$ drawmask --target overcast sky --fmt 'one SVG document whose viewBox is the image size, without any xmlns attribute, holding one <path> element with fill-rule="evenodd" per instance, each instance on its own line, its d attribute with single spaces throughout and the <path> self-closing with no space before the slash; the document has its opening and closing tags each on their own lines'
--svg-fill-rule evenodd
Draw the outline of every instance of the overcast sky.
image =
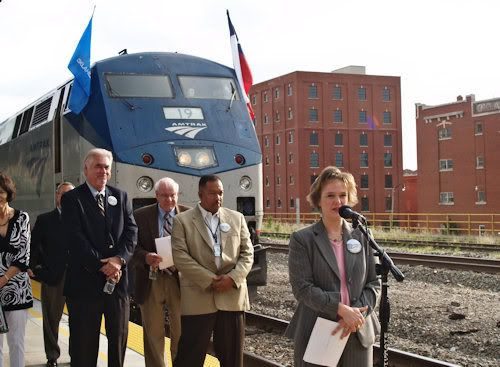
<svg viewBox="0 0 500 367">
<path fill-rule="evenodd" d="M 227 0 L 139 0 L 0 0 L 0 121 L 4 120 L 31 102 L 71 77 L 67 64 L 96 4 L 92 40 L 92 62 L 116 55 L 120 50 L 127 48 L 129 53 L 148 51 L 174 51 L 203 57 L 232 66 L 228 29 L 225 10 L 229 10 L 256 83 L 298 70 L 327 72 L 349 65 L 365 65 L 367 74 L 401 76 L 403 134 L 403 167 L 416 169 L 415 119 L 414 104 L 418 102 L 430 105 L 451 102 L 459 95 L 475 94 L 477 101 L 500 97 L 500 78 L 498 45 L 500 0 L 423 0 L 412 2 L 401 0 L 299 0 L 255 0 L 251 1 Z"/>
</svg>

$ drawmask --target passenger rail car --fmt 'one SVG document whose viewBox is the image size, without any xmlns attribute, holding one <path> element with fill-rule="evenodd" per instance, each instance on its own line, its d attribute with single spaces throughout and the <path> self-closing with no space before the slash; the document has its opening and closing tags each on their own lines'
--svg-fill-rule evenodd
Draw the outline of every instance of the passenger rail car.
<svg viewBox="0 0 500 367">
<path fill-rule="evenodd" d="M 88 103 L 80 114 L 74 114 L 67 106 L 72 84 L 71 80 L 48 93 L 18 113 L 0 124 L 0 169 L 12 175 L 17 185 L 18 193 L 15 205 L 27 211 L 34 217 L 54 207 L 54 191 L 57 184 L 63 181 L 70 181 L 76 184 L 84 182 L 82 167 L 83 159 L 88 150 L 96 146 L 113 151 L 114 159 L 110 184 L 127 191 L 135 208 L 154 202 L 154 182 L 167 175 L 180 183 L 180 203 L 196 206 L 199 176 L 216 173 L 224 183 L 224 206 L 243 212 L 253 237 L 260 231 L 263 216 L 262 197 L 262 156 L 257 137 L 233 69 L 202 58 L 174 53 L 139 53 L 122 55 L 97 62 L 92 66 L 91 93 Z"/>
</svg>

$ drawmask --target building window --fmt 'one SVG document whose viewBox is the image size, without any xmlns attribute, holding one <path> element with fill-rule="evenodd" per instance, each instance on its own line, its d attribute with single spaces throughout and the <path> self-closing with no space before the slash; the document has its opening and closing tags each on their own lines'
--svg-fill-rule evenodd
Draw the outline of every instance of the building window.
<svg viewBox="0 0 500 367">
<path fill-rule="evenodd" d="M 314 132 L 310 133 L 310 145 L 315 146 L 319 145 L 319 139 L 318 134 L 317 132 Z"/>
<path fill-rule="evenodd" d="M 476 191 L 476 204 L 485 204 L 486 202 L 486 198 L 485 191 Z"/>
<path fill-rule="evenodd" d="M 451 159 L 440 159 L 439 162 L 439 170 L 442 171 L 452 171 L 453 169 L 453 160 Z"/>
<path fill-rule="evenodd" d="M 382 90 L 383 96 L 383 101 L 385 101 L 386 102 L 391 100 L 391 96 L 390 89 L 388 87 L 384 87 L 383 92 Z"/>
<path fill-rule="evenodd" d="M 269 147 L 269 140 L 268 136 L 265 136 L 264 139 L 264 145 L 265 147 Z"/>
<path fill-rule="evenodd" d="M 310 167 L 313 168 L 319 168 L 319 153 L 316 153 L 314 152 L 310 154 Z"/>
<path fill-rule="evenodd" d="M 267 92 L 264 92 L 263 95 L 263 100 L 266 104 L 268 101 L 268 97 Z"/>
<path fill-rule="evenodd" d="M 279 175 L 276 177 L 276 184 L 279 185 L 281 184 L 281 179 Z"/>
<path fill-rule="evenodd" d="M 308 93 L 309 99 L 317 99 L 318 97 L 318 93 L 317 86 L 315 84 L 311 84 L 309 87 L 309 95 Z"/>
<path fill-rule="evenodd" d="M 268 176 L 266 176 L 265 179 L 265 186 L 270 186 L 270 181 Z"/>
<path fill-rule="evenodd" d="M 386 174 L 385 177 L 384 184 L 384 188 L 388 189 L 389 188 L 393 188 L 393 182 L 392 175 L 390 174 Z"/>
<path fill-rule="evenodd" d="M 294 136 L 292 131 L 290 131 L 288 135 L 288 143 L 290 144 L 294 142 Z"/>
<path fill-rule="evenodd" d="M 311 175 L 310 180 L 311 185 L 313 184 L 318 176 L 319 175 Z"/>
<path fill-rule="evenodd" d="M 335 146 L 343 146 L 343 134 L 339 132 L 338 131 L 335 135 Z"/>
<path fill-rule="evenodd" d="M 267 114 L 265 114 L 264 117 L 264 124 L 268 124 L 269 123 L 269 119 Z"/>
<path fill-rule="evenodd" d="M 483 133 L 483 123 L 481 122 L 476 122 L 475 125 L 475 135 L 482 135 Z"/>
<path fill-rule="evenodd" d="M 368 197 L 362 197 L 361 200 L 361 210 L 364 211 L 369 211 L 369 202 Z"/>
<path fill-rule="evenodd" d="M 289 184 L 292 185 L 294 184 L 294 177 L 295 176 L 291 175 L 289 177 Z"/>
<path fill-rule="evenodd" d="M 336 85 L 333 89 L 333 94 L 332 96 L 334 100 L 342 100 L 342 90 L 340 86 Z"/>
<path fill-rule="evenodd" d="M 276 145 L 280 145 L 280 139 L 281 141 L 280 136 L 279 134 L 277 135 L 276 136 Z"/>
<path fill-rule="evenodd" d="M 392 145 L 392 136 L 391 134 L 388 134 L 384 135 L 384 146 L 387 147 L 391 147 Z"/>
<path fill-rule="evenodd" d="M 476 159 L 476 167 L 477 169 L 481 169 L 484 168 L 484 157 L 482 156 L 477 156 Z"/>
<path fill-rule="evenodd" d="M 392 204 L 393 203 L 392 198 L 391 196 L 387 196 L 386 198 L 385 196 L 385 210 L 387 211 L 391 211 L 391 212 L 393 211 Z"/>
<path fill-rule="evenodd" d="M 386 124 L 391 124 L 392 120 L 391 122 L 391 112 L 389 111 L 384 111 L 383 114 L 383 123 Z"/>
<path fill-rule="evenodd" d="M 280 92 L 278 88 L 277 87 L 274 91 L 275 100 L 276 99 L 278 99 L 280 95 Z"/>
<path fill-rule="evenodd" d="M 363 111 L 359 111 L 359 122 L 362 123 L 367 123 L 367 111 L 361 110 Z"/>
<path fill-rule="evenodd" d="M 453 192 L 441 192 L 440 195 L 440 199 L 439 203 L 442 205 L 453 205 L 454 203 L 454 199 Z"/>
<path fill-rule="evenodd" d="M 280 121 L 280 115 L 279 111 L 275 111 L 275 121 L 278 122 Z"/>
<path fill-rule="evenodd" d="M 360 146 L 364 147 L 368 146 L 368 135 L 365 133 L 361 133 L 359 137 Z"/>
<path fill-rule="evenodd" d="M 266 207 L 269 208 L 270 208 L 270 199 L 268 198 L 266 198 Z"/>
<path fill-rule="evenodd" d="M 282 199 L 278 199 L 277 202 L 277 207 L 280 208 L 281 208 L 282 205 L 281 200 Z"/>
<path fill-rule="evenodd" d="M 255 94 L 253 95 L 252 96 L 252 105 L 256 105 L 256 103 L 257 99 Z"/>
<path fill-rule="evenodd" d="M 363 168 L 367 168 L 368 166 L 368 153 L 364 152 L 360 153 L 360 167 Z"/>
<path fill-rule="evenodd" d="M 288 157 L 288 161 L 289 163 L 293 163 L 293 153 L 289 153 Z"/>
<path fill-rule="evenodd" d="M 333 121 L 336 123 L 341 123 L 342 121 L 342 110 L 338 109 L 334 111 L 333 116 Z"/>
<path fill-rule="evenodd" d="M 369 179 L 367 174 L 362 174 L 360 180 L 360 188 L 363 189 L 368 189 L 369 187 Z"/>
<path fill-rule="evenodd" d="M 451 139 L 452 135 L 451 130 L 451 128 L 443 127 L 438 130 L 438 136 L 439 140 L 442 140 Z"/>
<path fill-rule="evenodd" d="M 293 112 L 291 107 L 289 107 L 288 110 L 288 118 L 289 120 L 293 118 Z"/>
<path fill-rule="evenodd" d="M 265 164 L 266 166 L 269 165 L 269 158 L 267 155 L 265 158 Z"/>
<path fill-rule="evenodd" d="M 280 164 L 280 157 L 279 152 L 276 156 L 276 164 Z"/>
<path fill-rule="evenodd" d="M 290 208 L 294 208 L 295 206 L 295 200 L 292 198 L 290 198 Z"/>
<path fill-rule="evenodd" d="M 335 163 L 336 167 L 344 167 L 343 162 L 343 153 L 341 152 L 336 152 L 335 157 Z"/>
<path fill-rule="evenodd" d="M 309 111 L 309 121 L 316 122 L 318 121 L 318 110 L 314 108 L 310 108 Z"/>
<path fill-rule="evenodd" d="M 366 101 L 367 99 L 367 97 L 366 88 L 362 86 L 358 88 L 358 99 L 361 101 Z"/>
<path fill-rule="evenodd" d="M 385 152 L 384 155 L 384 167 L 392 167 L 393 164 L 392 159 L 392 153 L 388 152 Z"/>
<path fill-rule="evenodd" d="M 293 94 L 293 89 L 291 84 L 288 84 L 287 87 L 287 94 L 288 96 L 292 96 Z"/>
</svg>

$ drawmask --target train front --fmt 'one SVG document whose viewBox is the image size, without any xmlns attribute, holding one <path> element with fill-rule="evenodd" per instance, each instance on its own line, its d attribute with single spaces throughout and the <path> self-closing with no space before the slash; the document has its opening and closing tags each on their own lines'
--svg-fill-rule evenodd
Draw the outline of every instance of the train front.
<svg viewBox="0 0 500 367">
<path fill-rule="evenodd" d="M 92 70 L 92 87 L 90 100 L 82 115 L 67 115 L 72 126 L 94 146 L 106 148 L 114 152 L 116 161 L 113 174 L 113 184 L 128 192 L 136 207 L 150 203 L 154 197 L 153 184 L 160 178 L 168 176 L 180 183 L 179 203 L 194 206 L 198 201 L 198 185 L 199 177 L 206 174 L 217 174 L 224 184 L 224 206 L 243 212 L 252 235 L 258 234 L 262 224 L 263 211 L 262 196 L 262 155 L 254 127 L 250 119 L 233 69 L 202 58 L 174 53 L 140 53 L 120 56 L 95 63 Z"/>
</svg>

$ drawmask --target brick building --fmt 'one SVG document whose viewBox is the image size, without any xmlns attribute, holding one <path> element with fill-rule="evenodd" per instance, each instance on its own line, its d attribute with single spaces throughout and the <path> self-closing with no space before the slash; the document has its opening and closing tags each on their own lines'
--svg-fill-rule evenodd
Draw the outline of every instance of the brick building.
<svg viewBox="0 0 500 367">
<path fill-rule="evenodd" d="M 500 98 L 476 102 L 473 95 L 467 95 L 465 101 L 460 95 L 455 102 L 434 106 L 416 104 L 417 155 L 418 167 L 418 208 L 419 212 L 460 213 L 497 213 L 500 208 L 500 186 L 498 182 L 500 175 Z"/>
<path fill-rule="evenodd" d="M 398 211 L 400 200 L 400 189 L 402 185 L 401 110 L 400 77 L 366 75 L 364 67 L 352 66 L 328 73 L 296 71 L 255 85 L 251 88 L 250 97 L 256 116 L 256 128 L 263 152 L 264 206 L 266 213 L 307 212 L 312 211 L 305 199 L 312 182 L 325 166 L 334 165 L 353 174 L 358 184 L 359 203 L 356 209 L 366 212 L 383 212 Z"/>
</svg>

